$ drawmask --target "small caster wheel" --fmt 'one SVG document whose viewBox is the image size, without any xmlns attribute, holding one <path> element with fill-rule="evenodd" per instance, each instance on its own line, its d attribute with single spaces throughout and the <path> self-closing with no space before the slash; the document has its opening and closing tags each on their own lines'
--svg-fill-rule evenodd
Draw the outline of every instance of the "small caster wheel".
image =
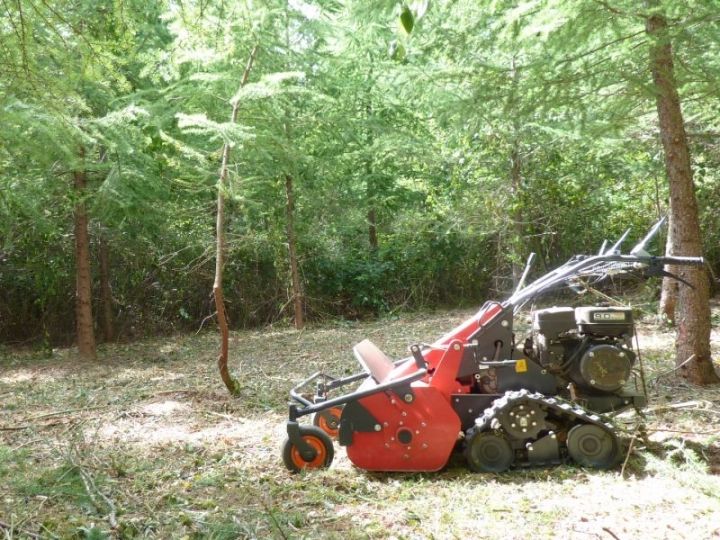
<svg viewBox="0 0 720 540">
<path fill-rule="evenodd" d="M 301 454 L 298 448 L 291 442 L 289 438 L 285 440 L 282 450 L 282 455 L 283 461 L 288 470 L 292 472 L 298 472 L 305 469 L 320 469 L 329 467 L 332 462 L 334 455 L 334 449 L 332 441 L 326 433 L 319 428 L 314 426 L 302 426 L 300 429 L 300 436 L 306 443 L 312 447 L 315 452 L 315 456 L 311 460 L 306 460 Z"/>
</svg>

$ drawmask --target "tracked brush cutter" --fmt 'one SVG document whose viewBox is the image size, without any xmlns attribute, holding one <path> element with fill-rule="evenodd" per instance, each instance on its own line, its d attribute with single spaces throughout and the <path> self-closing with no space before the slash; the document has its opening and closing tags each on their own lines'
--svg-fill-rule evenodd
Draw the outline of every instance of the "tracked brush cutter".
<svg viewBox="0 0 720 540">
<path fill-rule="evenodd" d="M 345 448 L 352 464 L 369 471 L 436 471 L 445 466 L 454 451 L 463 453 L 472 471 L 499 472 L 515 466 L 556 464 L 570 460 L 587 467 L 604 468 L 614 466 L 620 454 L 620 440 L 608 414 L 630 407 L 643 407 L 646 402 L 642 384 L 638 381 L 638 351 L 633 345 L 635 330 L 631 308 L 596 306 L 547 308 L 533 312 L 531 334 L 518 343 L 513 330 L 513 317 L 527 303 L 550 290 L 566 285 L 575 289 L 590 286 L 610 276 L 633 273 L 649 276 L 665 276 L 664 265 L 704 265 L 700 257 L 653 257 L 644 250 L 663 224 L 663 219 L 626 255 L 619 249 L 628 232 L 612 246 L 605 244 L 597 255 L 579 255 L 524 287 L 532 257 L 514 294 L 503 302 L 487 301 L 475 315 L 433 343 L 410 346 L 410 356 L 394 362 L 367 339 L 356 345 L 353 352 L 363 371 L 341 379 L 317 372 L 292 388 L 286 439 L 283 448 L 283 461 L 290 471 L 329 467 L 334 456 L 333 437 Z M 311 424 L 300 424 L 302 417 L 312 417 Z M 348 393 L 337 395 L 342 388 L 354 388 Z"/>
</svg>

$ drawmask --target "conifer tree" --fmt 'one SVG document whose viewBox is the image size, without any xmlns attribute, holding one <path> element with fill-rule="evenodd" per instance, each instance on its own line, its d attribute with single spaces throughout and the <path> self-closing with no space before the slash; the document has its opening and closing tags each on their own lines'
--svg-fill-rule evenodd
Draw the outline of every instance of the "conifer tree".
<svg viewBox="0 0 720 540">
<path fill-rule="evenodd" d="M 687 137 L 674 71 L 673 50 L 669 35 L 667 19 L 657 2 L 650 2 L 650 11 L 647 16 L 646 29 L 651 40 L 649 60 L 654 83 L 661 138 L 670 188 L 671 238 L 673 255 L 702 256 L 703 251 L 697 204 Z M 704 268 L 680 267 L 674 270 L 691 285 L 679 287 L 677 295 L 677 327 L 676 364 L 687 379 L 696 384 L 718 383 L 720 379 L 713 367 L 710 348 L 710 332 L 709 281 Z"/>
</svg>

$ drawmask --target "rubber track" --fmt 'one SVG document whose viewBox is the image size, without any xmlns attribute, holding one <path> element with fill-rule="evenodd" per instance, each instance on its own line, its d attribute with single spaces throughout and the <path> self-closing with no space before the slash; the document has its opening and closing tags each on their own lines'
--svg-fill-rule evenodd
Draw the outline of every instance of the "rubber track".
<svg viewBox="0 0 720 540">
<path fill-rule="evenodd" d="M 617 448 L 619 448 L 619 443 L 614 425 L 605 418 L 595 413 L 588 411 L 577 404 L 556 396 L 549 397 L 539 393 L 532 393 L 525 389 L 517 391 L 509 391 L 502 397 L 495 400 L 489 408 L 485 409 L 484 414 L 476 419 L 475 426 L 467 431 L 466 440 L 470 440 L 477 433 L 491 429 L 492 420 L 499 417 L 503 412 L 519 404 L 530 403 L 535 403 L 552 414 L 568 420 L 568 425 L 584 423 L 598 426 L 611 435 Z M 513 438 L 507 437 L 511 440 L 524 440 Z"/>
</svg>

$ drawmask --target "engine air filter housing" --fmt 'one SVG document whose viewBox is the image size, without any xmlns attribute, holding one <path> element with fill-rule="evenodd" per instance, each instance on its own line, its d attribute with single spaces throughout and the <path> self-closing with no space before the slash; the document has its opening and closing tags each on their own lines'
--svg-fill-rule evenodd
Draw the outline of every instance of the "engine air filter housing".
<svg viewBox="0 0 720 540">
<path fill-rule="evenodd" d="M 579 307 L 575 309 L 575 317 L 578 329 L 580 333 L 598 336 L 619 337 L 631 337 L 633 334 L 633 316 L 631 308 L 619 307 Z"/>
<path fill-rule="evenodd" d="M 533 329 L 538 333 L 549 337 L 549 339 L 556 339 L 560 334 L 576 329 L 576 319 L 574 309 L 570 307 L 554 307 L 535 311 L 533 319 Z"/>
</svg>

